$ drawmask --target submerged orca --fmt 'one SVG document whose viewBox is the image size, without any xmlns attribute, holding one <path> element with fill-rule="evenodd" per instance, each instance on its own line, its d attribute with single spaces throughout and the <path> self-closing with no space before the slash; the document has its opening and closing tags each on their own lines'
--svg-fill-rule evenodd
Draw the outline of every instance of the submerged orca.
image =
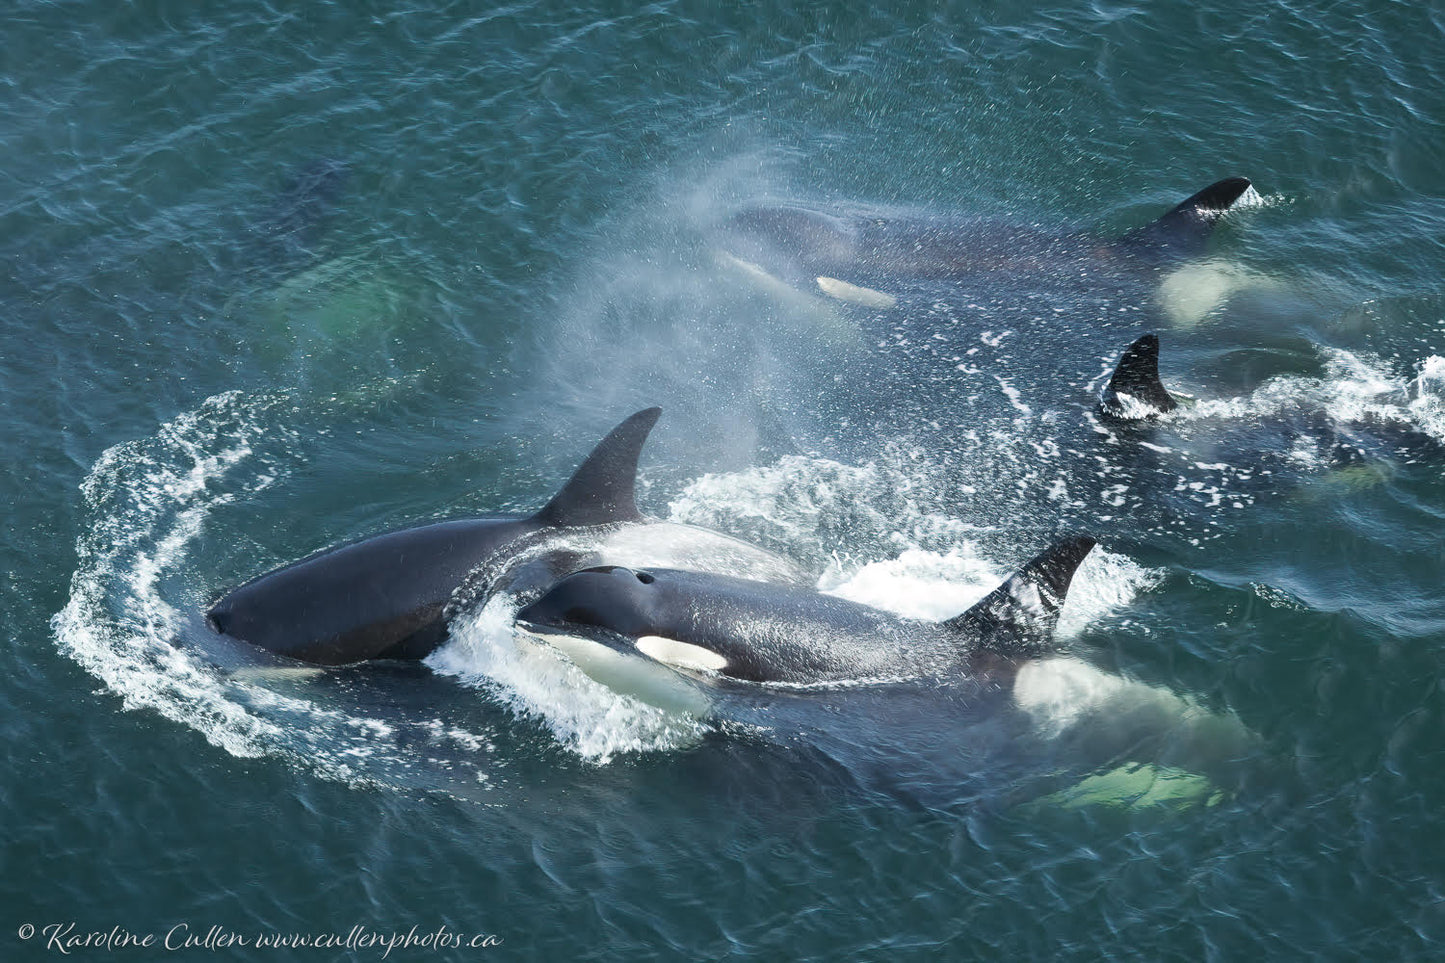
<svg viewBox="0 0 1445 963">
<path fill-rule="evenodd" d="M 1291 390 L 1285 381 L 1259 386 L 1268 416 L 1250 415 L 1251 397 L 1235 397 L 1205 405 L 1191 417 L 1160 423 L 1161 417 L 1184 407 L 1164 385 L 1159 375 L 1160 341 L 1152 332 L 1137 339 L 1125 349 L 1096 402 L 1099 423 L 1128 437 L 1148 428 L 1152 441 L 1130 448 L 1138 465 L 1171 452 L 1196 465 L 1205 451 L 1218 469 L 1246 465 L 1231 476 L 1235 493 L 1269 488 L 1312 471 L 1339 472 L 1338 478 L 1350 486 L 1375 483 L 1391 471 L 1391 463 L 1438 462 L 1443 453 L 1439 439 L 1413 417 L 1411 405 L 1432 394 L 1429 384 L 1419 377 L 1410 387 L 1370 389 L 1368 406 L 1354 401 L 1339 412 L 1331 411 L 1329 396 L 1320 379 L 1302 379 L 1316 387 Z"/>
<path fill-rule="evenodd" d="M 326 228 L 333 217 L 351 178 L 351 165 L 342 159 L 322 158 L 308 163 L 292 173 L 283 189 L 268 208 L 251 217 L 246 225 L 249 260 L 273 273 L 285 273 L 305 265 L 313 256 Z"/>
<path fill-rule="evenodd" d="M 1151 223 L 1109 241 L 1083 231 L 1058 233 L 979 220 L 941 217 L 840 216 L 795 206 L 760 207 L 743 211 L 726 222 L 724 245 L 729 255 L 752 271 L 776 276 L 790 285 L 874 308 L 893 307 L 895 294 L 876 288 L 912 280 L 939 281 L 1001 271 L 1013 276 L 1055 276 L 1084 270 L 1091 274 L 1147 269 L 1203 253 L 1209 236 L 1221 216 L 1252 188 L 1249 179 L 1236 176 L 1216 182 L 1190 196 Z"/>
<path fill-rule="evenodd" d="M 634 570 L 618 566 L 601 566 L 571 574 L 517 614 L 520 623 L 544 631 L 585 633 L 626 653 L 633 651 L 681 668 L 706 670 L 743 681 L 801 683 L 956 674 L 993 675 L 1016 666 L 1018 660 L 1044 654 L 1075 570 L 1096 543 L 1089 537 L 1079 536 L 1057 541 L 966 612 L 940 623 L 904 618 L 862 604 L 799 587 L 709 573 L 671 569 Z"/>
<path fill-rule="evenodd" d="M 472 574 L 510 546 L 514 551 L 532 534 L 551 529 L 581 529 L 643 521 L 635 502 L 635 477 L 641 448 L 662 409 L 653 407 L 630 416 L 601 441 L 566 484 L 539 512 L 527 517 L 495 516 L 444 521 L 375 536 L 325 551 L 260 576 L 225 595 L 208 610 L 206 620 L 213 630 L 289 657 L 321 665 L 336 665 L 381 658 L 422 659 L 447 637 L 444 613 L 455 592 Z"/>
</svg>

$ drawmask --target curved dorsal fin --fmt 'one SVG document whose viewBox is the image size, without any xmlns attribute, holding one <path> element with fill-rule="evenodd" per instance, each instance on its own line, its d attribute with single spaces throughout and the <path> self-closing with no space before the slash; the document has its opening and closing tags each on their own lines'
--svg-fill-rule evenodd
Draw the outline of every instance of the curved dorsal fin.
<svg viewBox="0 0 1445 963">
<path fill-rule="evenodd" d="M 1182 257 L 1196 256 L 1204 252 L 1205 244 L 1220 216 L 1251 189 L 1251 181 L 1242 177 L 1233 177 L 1216 182 L 1189 197 L 1152 223 L 1125 234 L 1118 243 L 1151 253 Z"/>
<path fill-rule="evenodd" d="M 1110 380 L 1100 395 L 1099 410 L 1103 415 L 1118 420 L 1136 420 L 1148 418 L 1174 410 L 1179 405 L 1163 385 L 1159 375 L 1159 338 L 1153 333 L 1140 337 L 1125 349 Z"/>
<path fill-rule="evenodd" d="M 634 413 L 610 432 L 594 449 L 559 492 L 533 518 L 540 523 L 560 527 L 596 525 L 641 519 L 635 500 L 635 485 L 638 462 L 642 447 L 661 413 L 659 406 Z"/>
<path fill-rule="evenodd" d="M 1075 571 L 1096 544 L 1092 537 L 1077 535 L 1059 540 L 1032 559 L 985 598 L 963 613 L 943 623 L 946 627 L 967 637 L 976 648 L 1011 657 L 1037 655 L 1045 651 Z"/>
</svg>

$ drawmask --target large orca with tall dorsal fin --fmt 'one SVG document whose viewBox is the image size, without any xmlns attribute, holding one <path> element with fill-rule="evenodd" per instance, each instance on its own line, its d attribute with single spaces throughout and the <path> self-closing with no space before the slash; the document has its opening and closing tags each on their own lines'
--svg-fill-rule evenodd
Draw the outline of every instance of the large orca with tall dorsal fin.
<svg viewBox="0 0 1445 963">
<path fill-rule="evenodd" d="M 966 612 L 942 622 L 905 618 L 862 604 L 804 588 L 714 573 L 659 568 L 636 570 L 614 565 L 591 568 L 569 575 L 517 614 L 520 623 L 543 631 L 586 634 L 625 653 L 638 654 L 681 668 L 706 671 L 742 681 L 804 684 L 889 678 L 965 674 L 1001 678 L 1025 659 L 1045 654 L 1073 575 L 1096 542 L 1090 537 L 1076 536 L 1057 541 Z"/>
<path fill-rule="evenodd" d="M 1051 231 L 978 219 L 942 216 L 839 215 L 797 206 L 770 206 L 747 209 L 727 220 L 722 232 L 724 253 L 756 274 L 775 278 L 797 288 L 873 308 L 890 308 L 898 302 L 896 287 L 914 281 L 939 281 L 997 272 L 1015 277 L 1145 271 L 1203 254 L 1209 237 L 1221 216 L 1250 192 L 1250 180 L 1231 176 L 1189 196 L 1153 222 L 1111 240 L 1086 231 Z"/>
<path fill-rule="evenodd" d="M 479 571 L 503 572 L 508 563 L 522 558 L 532 567 L 525 577 L 544 584 L 583 565 L 637 553 L 635 548 L 609 549 L 622 530 L 642 528 L 641 539 L 654 554 L 669 538 L 695 550 L 788 577 L 792 565 L 763 550 L 715 532 L 645 519 L 636 506 L 635 485 L 640 452 L 661 411 L 652 407 L 628 417 L 598 444 L 559 492 L 540 511 L 525 517 L 493 516 L 443 521 L 382 534 L 333 548 L 262 575 L 226 594 L 205 613 L 211 629 L 290 658 L 321 665 L 337 665 L 376 659 L 421 659 L 447 638 L 446 613 L 458 590 Z M 527 553 L 552 536 L 573 536 L 566 545 L 532 559 Z"/>
</svg>

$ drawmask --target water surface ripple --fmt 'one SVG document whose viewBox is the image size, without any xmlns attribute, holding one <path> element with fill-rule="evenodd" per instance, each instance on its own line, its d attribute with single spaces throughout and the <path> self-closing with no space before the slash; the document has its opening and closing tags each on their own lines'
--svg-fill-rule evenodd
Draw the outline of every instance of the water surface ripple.
<svg viewBox="0 0 1445 963">
<path fill-rule="evenodd" d="M 247 933 L 435 930 L 503 937 L 491 953 L 526 958 L 1438 959 L 1445 936 L 1441 677 L 1445 643 L 1445 15 L 1427 3 L 895 4 L 851 11 L 810 4 L 269 4 L 14 0 L 0 57 L 0 329 L 0 412 L 7 426 L 0 683 L 1 956 L 52 956 L 22 925 L 163 934 L 177 924 Z M 328 545 L 439 516 L 539 507 L 593 441 L 626 413 L 657 403 L 667 412 L 645 456 L 640 495 L 650 514 L 734 533 L 788 556 L 828 591 L 930 618 L 960 610 L 1059 528 L 1084 528 L 1101 538 L 1064 621 L 1062 656 L 1040 666 L 1002 712 L 963 686 L 882 685 L 691 696 L 666 710 L 622 697 L 513 639 L 505 604 L 461 614 L 450 647 L 428 665 L 349 668 L 317 676 L 255 671 L 246 653 L 197 646 L 199 609 L 240 580 Z M 750 204 L 792 204 L 853 214 L 976 217 L 1111 236 L 1146 221 L 1197 188 L 1231 174 L 1251 177 L 1259 196 L 1223 221 L 1206 260 L 1155 282 L 988 276 L 906 292 L 893 312 L 768 287 L 718 256 L 718 226 Z M 1166 381 L 1195 402 L 1135 443 L 1088 421 L 1089 398 L 1124 345 L 1148 329 L 1162 334 Z"/>
</svg>

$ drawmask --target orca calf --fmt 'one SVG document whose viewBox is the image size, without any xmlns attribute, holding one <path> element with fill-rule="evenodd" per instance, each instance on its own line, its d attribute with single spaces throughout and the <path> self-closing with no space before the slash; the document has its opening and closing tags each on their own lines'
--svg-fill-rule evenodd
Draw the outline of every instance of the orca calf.
<svg viewBox="0 0 1445 963">
<path fill-rule="evenodd" d="M 820 683 L 869 679 L 965 674 L 989 677 L 1008 674 L 1023 659 L 1044 654 L 1074 573 L 1096 542 L 1078 535 L 1054 543 L 969 610 L 942 623 L 903 618 L 866 605 L 798 587 L 710 573 L 669 569 L 634 570 L 618 566 L 594 567 L 568 576 L 517 614 L 519 622 L 534 629 L 587 635 L 625 653 L 635 652 L 680 668 L 710 671 L 734 679 L 752 682 Z"/>
<path fill-rule="evenodd" d="M 1248 178 L 1234 177 L 1216 182 L 1190 196 L 1151 223 L 1108 241 L 1085 231 L 1052 232 L 976 219 L 924 216 L 840 216 L 796 206 L 758 207 L 737 214 L 724 225 L 724 247 L 731 257 L 755 273 L 772 276 L 801 289 L 819 291 L 834 298 L 874 308 L 890 308 L 898 301 L 890 285 L 912 281 L 959 280 L 974 275 L 1002 273 L 1012 277 L 1053 277 L 1079 274 L 1134 273 L 1203 254 L 1207 241 L 1220 217 L 1252 188 Z"/>
</svg>

